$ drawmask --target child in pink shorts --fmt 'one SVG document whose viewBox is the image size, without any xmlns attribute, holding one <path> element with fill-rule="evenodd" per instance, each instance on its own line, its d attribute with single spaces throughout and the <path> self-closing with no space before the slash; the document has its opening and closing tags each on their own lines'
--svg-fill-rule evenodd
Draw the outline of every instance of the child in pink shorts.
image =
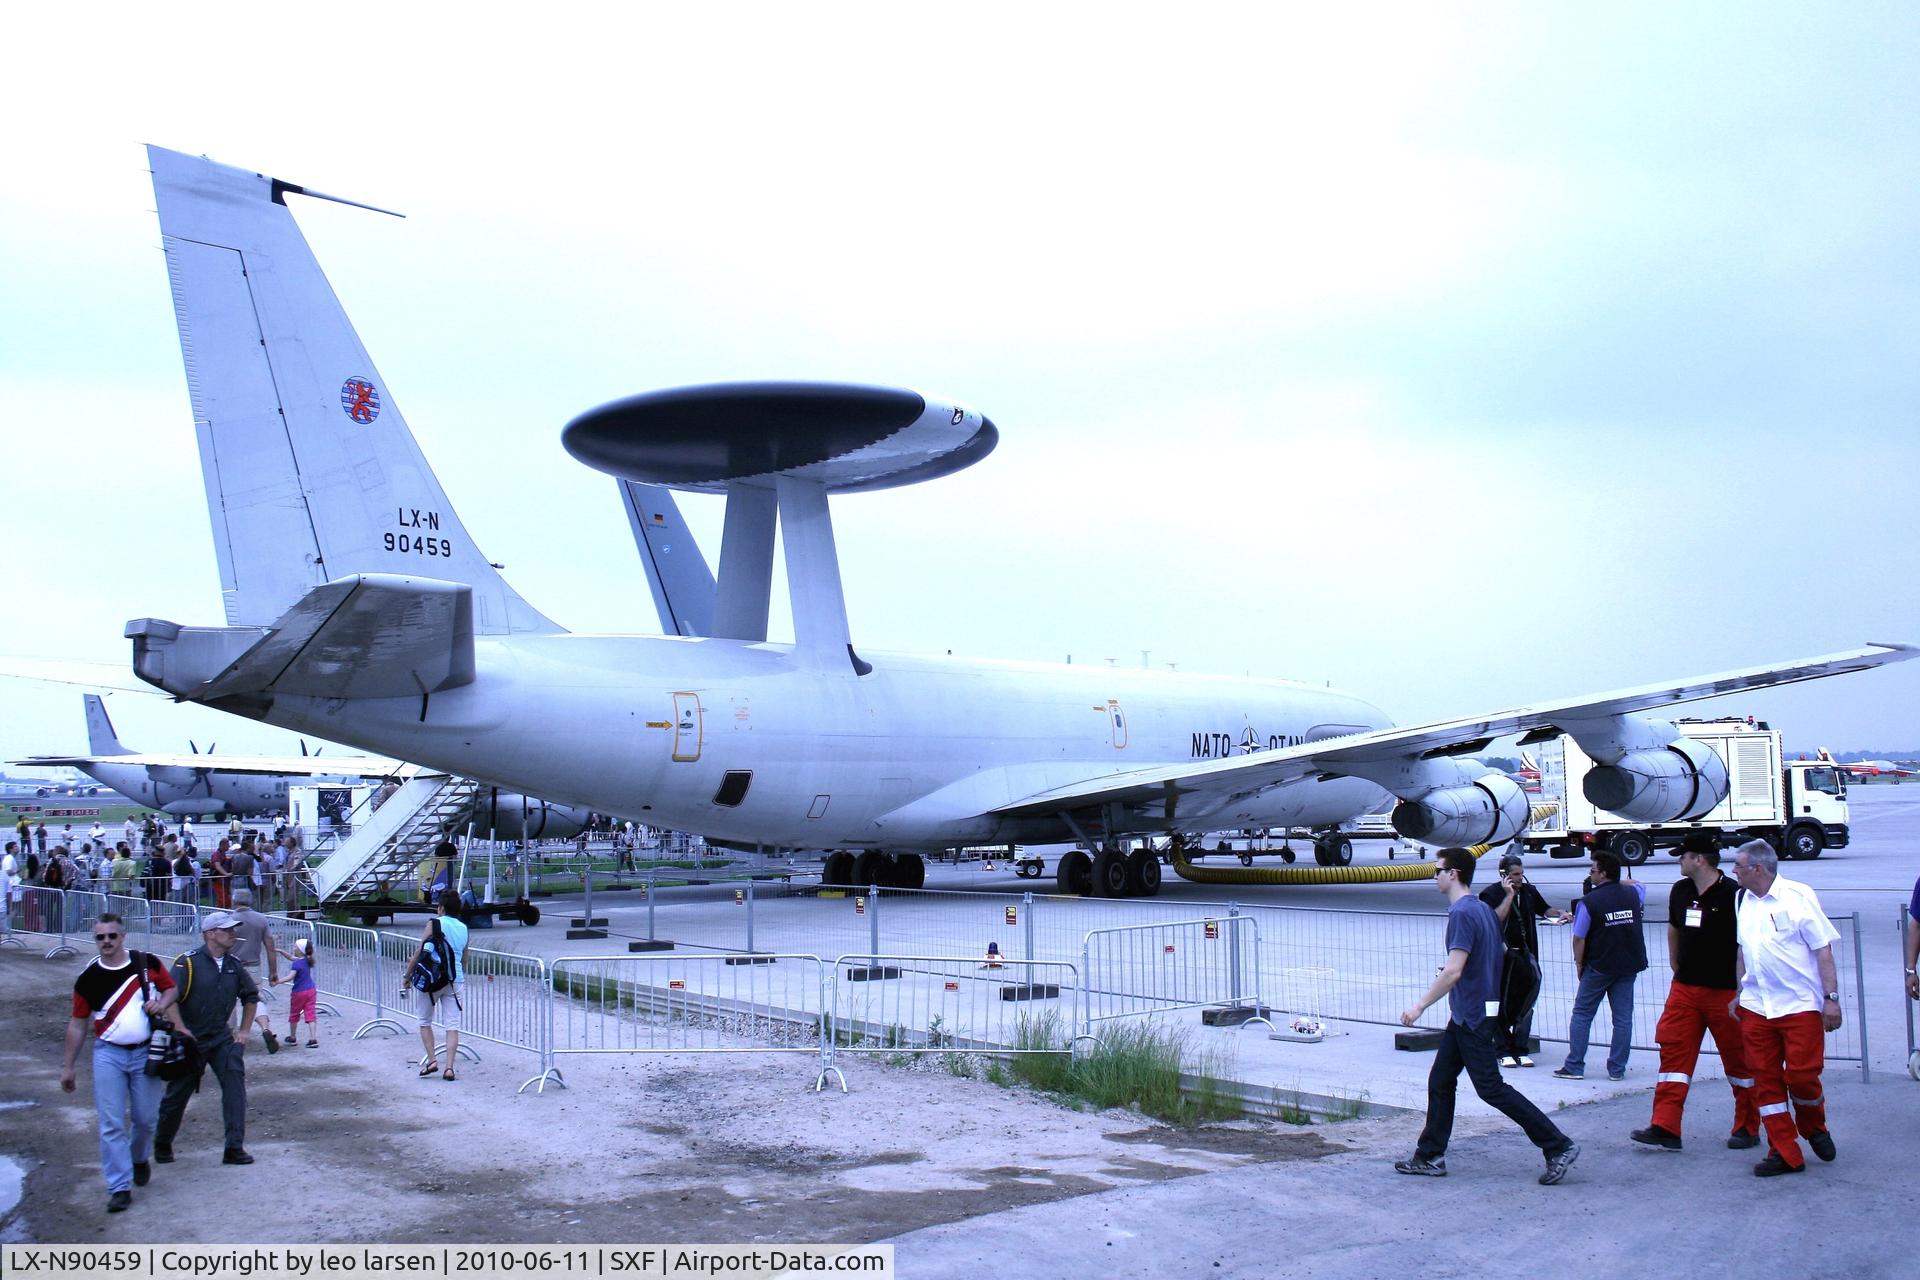
<svg viewBox="0 0 1920 1280">
<path fill-rule="evenodd" d="M 310 953 L 306 938 L 294 940 L 292 953 L 280 952 L 290 961 L 291 976 L 281 980 L 293 983 L 289 999 L 289 1024 L 287 1038 L 289 1046 L 298 1043 L 297 1027 L 303 1016 L 308 1028 L 307 1047 L 318 1047 L 316 1014 L 317 988 L 313 973 L 314 958 Z"/>
</svg>

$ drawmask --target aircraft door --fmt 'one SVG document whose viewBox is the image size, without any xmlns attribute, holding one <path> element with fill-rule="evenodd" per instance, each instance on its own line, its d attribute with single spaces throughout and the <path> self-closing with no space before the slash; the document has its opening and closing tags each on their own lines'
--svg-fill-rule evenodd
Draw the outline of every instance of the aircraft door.
<svg viewBox="0 0 1920 1280">
<path fill-rule="evenodd" d="M 1112 736 L 1112 744 L 1115 749 L 1125 749 L 1128 744 L 1128 732 L 1125 714 L 1117 700 L 1108 699 L 1107 710 Z"/>
<path fill-rule="evenodd" d="M 676 762 L 694 762 L 700 759 L 703 736 L 703 711 L 697 694 L 689 692 L 677 692 L 672 695 L 674 703 L 674 734 L 672 760 Z"/>
</svg>

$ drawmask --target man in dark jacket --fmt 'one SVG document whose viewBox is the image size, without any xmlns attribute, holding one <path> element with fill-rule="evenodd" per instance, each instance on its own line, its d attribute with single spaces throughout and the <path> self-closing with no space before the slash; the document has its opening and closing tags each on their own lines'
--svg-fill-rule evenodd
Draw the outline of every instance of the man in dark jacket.
<svg viewBox="0 0 1920 1280">
<path fill-rule="evenodd" d="M 1609 1079 L 1623 1080 L 1631 1047 L 1634 981 L 1647 965 L 1642 927 L 1645 889 L 1638 881 L 1620 881 L 1620 863 L 1613 853 L 1599 850 L 1592 855 L 1591 876 L 1593 887 L 1581 900 L 1575 914 L 1572 951 L 1579 983 L 1570 1020 L 1568 1058 L 1553 1074 L 1564 1079 L 1583 1079 L 1590 1028 L 1603 996 L 1610 1005 L 1613 1027 L 1607 1063 Z"/>
<path fill-rule="evenodd" d="M 1515 852 L 1502 856 L 1499 863 L 1500 878 L 1479 895 L 1493 910 L 1501 925 L 1505 947 L 1500 988 L 1500 1009 L 1497 1025 L 1502 1068 L 1534 1067 L 1530 1052 L 1532 1015 L 1540 984 L 1537 920 L 1545 919 L 1558 924 L 1567 919 L 1552 908 L 1536 886 L 1526 879 L 1523 858 Z"/>
<path fill-rule="evenodd" d="M 255 1161 L 244 1149 L 246 1098 L 243 1052 L 251 1037 L 260 994 L 251 975 L 231 954 L 237 921 L 229 912 L 214 911 L 203 920 L 203 946 L 175 961 L 171 975 L 180 994 L 178 1005 L 183 1020 L 199 1051 L 198 1069 L 168 1083 L 160 1108 L 154 1151 L 155 1163 L 173 1161 L 172 1141 L 179 1128 L 189 1099 L 195 1092 L 205 1071 L 210 1065 L 221 1087 L 225 1138 L 223 1163 L 245 1165 Z M 235 1003 L 243 1006 L 238 1031 L 228 1029 Z"/>
</svg>

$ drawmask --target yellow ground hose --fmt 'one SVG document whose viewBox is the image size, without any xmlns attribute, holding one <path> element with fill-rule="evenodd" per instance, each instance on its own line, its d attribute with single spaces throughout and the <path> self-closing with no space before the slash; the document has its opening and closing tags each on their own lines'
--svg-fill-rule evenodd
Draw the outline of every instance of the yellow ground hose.
<svg viewBox="0 0 1920 1280">
<path fill-rule="evenodd" d="M 1433 874 L 1433 863 L 1421 860 L 1408 863 L 1358 866 L 1268 867 L 1197 867 L 1185 860 L 1184 842 L 1176 839 L 1172 846 L 1172 870 L 1183 879 L 1201 884 L 1273 884 L 1296 885 L 1402 882 L 1429 879 Z M 1557 812 L 1557 804 L 1543 803 L 1532 806 L 1529 822 L 1536 822 Z M 1466 850 L 1476 859 L 1495 846 L 1480 843 Z"/>
</svg>

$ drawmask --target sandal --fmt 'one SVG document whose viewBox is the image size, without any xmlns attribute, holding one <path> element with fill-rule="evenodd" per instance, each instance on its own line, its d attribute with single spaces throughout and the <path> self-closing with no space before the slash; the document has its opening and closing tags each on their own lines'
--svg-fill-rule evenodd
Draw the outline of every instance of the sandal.
<svg viewBox="0 0 1920 1280">
<path fill-rule="evenodd" d="M 316 1040 L 310 1040 L 306 1042 L 306 1047 L 318 1047 L 320 1043 Z"/>
<path fill-rule="evenodd" d="M 422 1078 L 430 1077 L 440 1070 L 436 1062 L 429 1062 L 421 1068 L 418 1074 Z"/>
<path fill-rule="evenodd" d="M 448 1067 L 442 1074 L 442 1079 L 448 1081 L 454 1081 L 456 1077 L 453 1067 Z"/>
</svg>

